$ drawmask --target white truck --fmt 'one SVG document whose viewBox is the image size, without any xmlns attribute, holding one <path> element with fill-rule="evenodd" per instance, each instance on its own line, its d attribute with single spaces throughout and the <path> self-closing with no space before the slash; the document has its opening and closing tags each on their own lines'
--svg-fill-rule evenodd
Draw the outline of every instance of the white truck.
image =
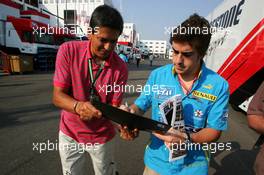
<svg viewBox="0 0 264 175">
<path fill-rule="evenodd" d="M 25 54 L 37 54 L 39 48 L 45 48 L 56 49 L 59 47 L 54 44 L 54 35 L 49 35 L 47 34 L 40 36 L 40 27 L 47 28 L 47 24 L 49 21 L 49 16 L 41 13 L 35 10 L 21 10 L 22 5 L 16 3 L 10 0 L 0 0 L 0 43 L 1 49 L 12 54 L 16 53 L 16 54 L 20 53 Z"/>
<path fill-rule="evenodd" d="M 246 112 L 249 103 L 255 92 L 264 79 L 264 73 L 263 69 L 264 65 L 264 0 L 224 0 L 214 11 L 207 16 L 208 21 L 209 20 L 212 27 L 217 29 L 217 31 L 213 33 L 207 55 L 205 59 L 207 66 L 215 71 L 228 81 L 230 88 L 230 104 L 236 109 L 241 109 Z"/>
</svg>

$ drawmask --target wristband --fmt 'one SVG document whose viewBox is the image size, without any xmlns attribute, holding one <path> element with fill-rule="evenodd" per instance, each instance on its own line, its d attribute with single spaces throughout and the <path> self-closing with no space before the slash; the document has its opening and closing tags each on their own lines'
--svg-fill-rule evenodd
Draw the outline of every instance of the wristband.
<svg viewBox="0 0 264 175">
<path fill-rule="evenodd" d="M 77 106 L 79 102 L 77 101 L 76 101 L 73 106 L 73 109 L 75 113 L 77 113 L 76 110 Z"/>
<path fill-rule="evenodd" d="M 186 132 L 187 137 L 187 141 L 190 142 L 192 141 L 191 137 L 189 132 Z"/>
</svg>

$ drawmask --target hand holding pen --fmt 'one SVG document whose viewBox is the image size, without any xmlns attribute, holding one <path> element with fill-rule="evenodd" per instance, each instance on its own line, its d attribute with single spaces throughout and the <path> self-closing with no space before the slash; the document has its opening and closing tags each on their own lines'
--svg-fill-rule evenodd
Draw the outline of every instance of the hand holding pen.
<svg viewBox="0 0 264 175">
<path fill-rule="evenodd" d="M 119 125 L 120 137 L 126 140 L 134 140 L 137 136 L 138 138 L 139 132 L 137 128 L 136 128 L 132 130 L 130 129 L 126 126 Z M 125 102 L 125 105 L 122 105 L 118 108 L 125 111 L 127 112 L 134 113 L 136 112 L 133 109 L 129 108 L 128 104 L 129 103 Z"/>
</svg>

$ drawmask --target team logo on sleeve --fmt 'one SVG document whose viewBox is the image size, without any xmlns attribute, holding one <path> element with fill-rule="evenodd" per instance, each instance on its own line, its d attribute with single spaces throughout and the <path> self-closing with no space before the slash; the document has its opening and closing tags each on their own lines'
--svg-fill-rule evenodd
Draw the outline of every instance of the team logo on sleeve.
<svg viewBox="0 0 264 175">
<path fill-rule="evenodd" d="M 192 92 L 192 95 L 197 97 L 205 99 L 213 102 L 216 101 L 217 98 L 218 97 L 211 94 L 206 93 L 195 90 L 195 91 Z"/>
</svg>

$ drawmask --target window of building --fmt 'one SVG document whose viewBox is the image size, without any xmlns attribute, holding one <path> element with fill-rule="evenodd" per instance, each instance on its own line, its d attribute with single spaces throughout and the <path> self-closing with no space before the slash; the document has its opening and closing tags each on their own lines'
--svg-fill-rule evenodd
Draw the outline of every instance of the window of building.
<svg viewBox="0 0 264 175">
<path fill-rule="evenodd" d="M 44 4 L 48 4 L 48 0 L 44 0 L 44 2 L 43 0 Z"/>
<path fill-rule="evenodd" d="M 50 4 L 53 4 L 54 2 L 54 0 L 50 0 Z"/>
<path fill-rule="evenodd" d="M 37 43 L 46 44 L 50 44 L 50 45 L 54 44 L 54 36 L 49 34 L 47 34 L 41 35 L 41 38 L 40 35 L 37 34 L 34 34 L 34 41 Z"/>
<path fill-rule="evenodd" d="M 23 32 L 22 41 L 25 42 L 32 42 L 32 33 L 27 31 L 25 31 Z"/>
<path fill-rule="evenodd" d="M 75 10 L 64 10 L 64 20 L 65 24 L 75 24 L 77 19 L 76 20 L 77 16 L 77 11 Z"/>
<path fill-rule="evenodd" d="M 39 4 L 42 4 L 43 3 L 42 0 L 39 0 Z"/>
<path fill-rule="evenodd" d="M 152 46 L 149 46 L 149 48 L 152 48 Z"/>
<path fill-rule="evenodd" d="M 101 0 L 96 0 L 96 2 L 101 2 Z"/>
<path fill-rule="evenodd" d="M 153 42 L 150 42 L 150 44 L 153 44 Z"/>
<path fill-rule="evenodd" d="M 25 3 L 31 5 L 35 7 L 38 7 L 38 0 L 24 0 Z M 18 1 L 23 2 L 22 0 L 18 0 Z"/>
<path fill-rule="evenodd" d="M 79 3 L 82 3 L 82 0 L 79 0 Z"/>
</svg>

